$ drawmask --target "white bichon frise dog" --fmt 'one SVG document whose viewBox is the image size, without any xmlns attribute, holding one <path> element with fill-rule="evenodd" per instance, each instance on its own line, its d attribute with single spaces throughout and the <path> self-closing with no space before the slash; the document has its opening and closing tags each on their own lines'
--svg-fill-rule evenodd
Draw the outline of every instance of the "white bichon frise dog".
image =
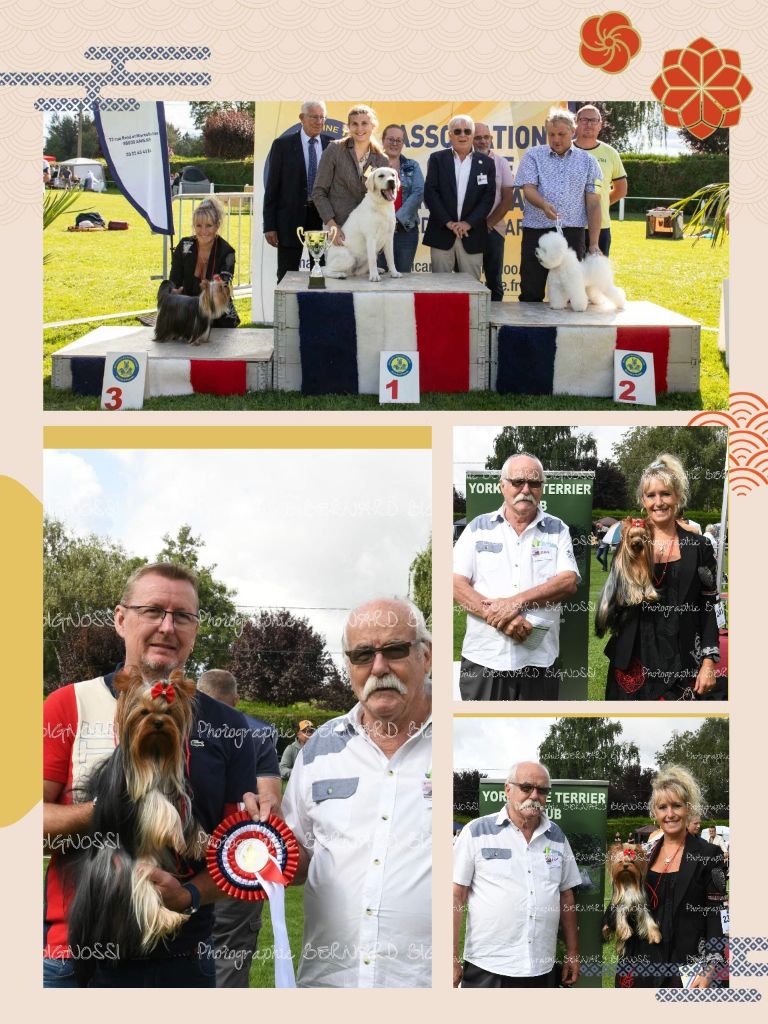
<svg viewBox="0 0 768 1024">
<path fill-rule="evenodd" d="M 614 285 L 612 267 L 608 258 L 601 254 L 587 255 L 583 261 L 579 261 L 576 252 L 569 247 L 564 236 L 553 230 L 541 236 L 536 251 L 537 260 L 549 271 L 547 282 L 550 308 L 563 309 L 570 303 L 572 310 L 579 312 L 585 311 L 590 303 L 601 306 L 607 299 L 618 309 L 624 309 L 626 302 L 626 296 L 623 290 Z"/>
<path fill-rule="evenodd" d="M 391 167 L 375 169 L 368 177 L 366 184 L 367 192 L 364 198 L 348 217 L 343 226 L 344 241 L 342 245 L 331 245 L 326 255 L 325 276 L 329 278 L 344 278 L 348 276 L 363 276 L 367 274 L 371 282 L 377 282 L 381 280 L 377 264 L 377 255 L 383 249 L 390 276 L 395 279 L 402 276 L 395 268 L 393 241 L 396 225 L 394 202 L 400 185 L 398 173 Z"/>
</svg>

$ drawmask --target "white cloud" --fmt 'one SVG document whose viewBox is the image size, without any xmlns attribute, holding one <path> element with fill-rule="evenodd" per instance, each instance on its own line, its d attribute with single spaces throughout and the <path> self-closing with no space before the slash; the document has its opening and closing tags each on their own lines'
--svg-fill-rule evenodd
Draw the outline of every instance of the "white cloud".
<svg viewBox="0 0 768 1024">
<path fill-rule="evenodd" d="M 374 595 L 407 592 L 409 566 L 415 554 L 427 544 L 431 526 L 431 460 L 429 451 L 261 450 L 149 450 L 130 453 L 84 453 L 76 457 L 118 505 L 109 533 L 129 551 L 149 558 L 158 555 L 164 533 L 174 535 L 185 522 L 206 542 L 201 555 L 204 564 L 217 564 L 216 575 L 238 591 L 237 602 L 245 606 L 286 606 L 300 609 L 328 639 L 330 649 L 337 650 L 345 613 L 328 608 L 349 609 Z M 79 482 L 69 483 L 69 494 L 80 490 Z"/>
<path fill-rule="evenodd" d="M 493 441 L 502 430 L 502 426 L 481 426 L 455 427 L 453 433 L 454 459 L 453 480 L 454 486 L 462 492 L 466 491 L 465 476 L 466 472 L 484 469 L 486 458 L 493 453 Z M 597 446 L 598 460 L 611 459 L 613 445 L 627 433 L 630 428 L 598 427 L 575 427 L 578 433 L 590 433 L 594 435 Z M 546 467 L 546 455 L 534 450 L 533 454 L 541 456 Z"/>
<path fill-rule="evenodd" d="M 536 760 L 538 749 L 556 718 L 522 718 L 500 717 L 496 718 L 455 718 L 454 723 L 454 770 L 507 771 L 510 765 L 521 760 Z M 646 717 L 620 718 L 623 730 L 618 742 L 635 742 L 638 747 L 642 767 L 656 767 L 656 755 L 671 737 L 673 732 L 696 731 L 704 721 L 704 717 Z"/>
<path fill-rule="evenodd" d="M 93 466 L 83 457 L 67 452 L 48 450 L 44 452 L 44 502 L 46 512 L 62 520 L 76 533 L 83 535 L 97 528 L 94 524 L 103 518 L 106 511 L 103 486 Z"/>
</svg>

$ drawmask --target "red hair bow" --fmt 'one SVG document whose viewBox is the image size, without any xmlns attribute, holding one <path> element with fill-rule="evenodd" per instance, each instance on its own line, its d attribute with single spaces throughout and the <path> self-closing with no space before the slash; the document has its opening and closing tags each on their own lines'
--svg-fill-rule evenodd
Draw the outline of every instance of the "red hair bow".
<svg viewBox="0 0 768 1024">
<path fill-rule="evenodd" d="M 167 704 L 171 704 L 175 699 L 175 691 L 172 683 L 166 680 L 156 682 L 151 688 L 150 693 L 152 699 L 156 699 L 160 697 L 164 698 Z"/>
</svg>

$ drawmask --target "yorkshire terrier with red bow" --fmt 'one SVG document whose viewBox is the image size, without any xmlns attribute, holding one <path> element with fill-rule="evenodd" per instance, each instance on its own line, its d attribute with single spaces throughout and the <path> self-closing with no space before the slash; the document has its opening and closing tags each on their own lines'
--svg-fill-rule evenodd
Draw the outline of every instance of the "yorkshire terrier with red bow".
<svg viewBox="0 0 768 1024">
<path fill-rule="evenodd" d="M 627 940 L 636 934 L 651 944 L 661 943 L 662 935 L 647 906 L 644 891 L 648 865 L 647 853 L 641 845 L 616 843 L 610 847 L 608 853 L 608 866 L 612 881 L 611 903 L 606 909 L 603 920 L 602 933 L 604 940 L 608 940 L 612 932 L 616 932 L 616 956 L 622 957 Z"/>
<path fill-rule="evenodd" d="M 595 621 L 595 630 L 598 637 L 603 637 L 608 629 L 613 630 L 619 625 L 622 611 L 645 601 L 652 602 L 658 600 L 659 595 L 653 584 L 653 526 L 648 520 L 640 518 L 627 518 L 622 522 L 621 539 L 606 582 L 599 598 Z"/>
<path fill-rule="evenodd" d="M 74 892 L 68 919 L 69 945 L 74 949 L 93 949 L 96 945 L 117 947 L 121 960 L 148 955 L 164 938 L 171 937 L 189 917 L 165 907 L 155 885 L 147 877 L 156 867 L 183 877 L 185 859 L 195 860 L 204 856 L 207 837 L 194 819 L 187 778 L 195 683 L 177 669 L 166 679 L 148 685 L 137 668 L 132 668 L 116 673 L 114 684 L 119 693 L 115 721 L 118 745 L 110 757 L 98 765 L 86 784 L 83 798 L 95 802 L 91 830 L 93 838 L 116 833 L 117 846 L 94 842 L 68 860 Z M 92 958 L 74 957 L 77 980 L 86 984 L 95 966 Z"/>
</svg>

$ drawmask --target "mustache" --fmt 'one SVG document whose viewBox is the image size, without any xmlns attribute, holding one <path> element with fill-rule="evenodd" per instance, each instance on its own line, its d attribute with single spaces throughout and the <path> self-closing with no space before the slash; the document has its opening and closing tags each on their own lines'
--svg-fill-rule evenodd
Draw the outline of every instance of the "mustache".
<svg viewBox="0 0 768 1024">
<path fill-rule="evenodd" d="M 527 503 L 535 504 L 535 500 L 533 496 L 529 494 L 522 493 L 515 497 L 513 501 L 513 505 L 515 504 L 524 502 Z"/>
<path fill-rule="evenodd" d="M 521 810 L 526 809 L 535 809 L 543 812 L 545 808 L 541 802 L 534 800 L 530 799 L 525 801 L 521 804 L 519 806 Z"/>
<path fill-rule="evenodd" d="M 380 677 L 371 675 L 365 684 L 362 695 L 363 700 L 367 699 L 371 694 L 381 689 L 393 689 L 402 695 L 407 695 L 407 689 L 400 679 L 392 672 Z"/>
</svg>

